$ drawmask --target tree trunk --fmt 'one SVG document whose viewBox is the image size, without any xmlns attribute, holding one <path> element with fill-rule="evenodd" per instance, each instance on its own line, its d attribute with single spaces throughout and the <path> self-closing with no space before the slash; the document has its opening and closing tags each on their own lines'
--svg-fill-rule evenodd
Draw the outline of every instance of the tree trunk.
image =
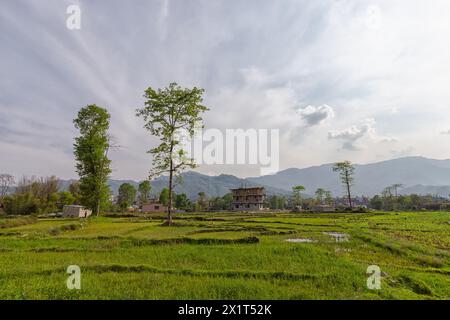
<svg viewBox="0 0 450 320">
<path fill-rule="evenodd" d="M 348 199 L 350 207 L 351 208 L 353 208 L 352 203 L 351 195 L 350 190 L 350 184 L 348 179 L 348 175 L 346 178 L 347 191 L 348 195 Z"/>
<path fill-rule="evenodd" d="M 172 225 L 172 191 L 173 173 L 173 163 L 172 159 L 170 163 L 169 182 L 169 186 L 168 205 L 168 210 L 167 223 L 169 226 Z"/>
</svg>

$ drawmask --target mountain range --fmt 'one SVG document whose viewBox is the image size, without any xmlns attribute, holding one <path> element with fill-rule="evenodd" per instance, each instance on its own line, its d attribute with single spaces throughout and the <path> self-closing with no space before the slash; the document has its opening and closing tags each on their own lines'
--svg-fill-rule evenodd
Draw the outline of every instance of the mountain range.
<svg viewBox="0 0 450 320">
<path fill-rule="evenodd" d="M 200 192 L 204 192 L 208 197 L 223 196 L 232 188 L 255 186 L 262 186 L 266 188 L 267 194 L 290 194 L 292 186 L 301 185 L 306 187 L 305 194 L 313 195 L 317 188 L 324 188 L 339 196 L 345 194 L 339 178 L 338 174 L 332 171 L 333 164 L 324 164 L 301 169 L 293 168 L 283 170 L 275 174 L 257 177 L 243 178 L 223 174 L 216 176 L 210 176 L 191 171 L 186 172 L 182 174 L 183 182 L 175 185 L 175 193 L 186 193 L 190 199 L 195 200 Z M 352 189 L 354 195 L 361 195 L 372 196 L 379 193 L 387 186 L 397 183 L 402 183 L 405 187 L 398 192 L 402 194 L 433 194 L 448 197 L 450 193 L 450 160 L 438 160 L 421 157 L 405 157 L 396 159 L 368 164 L 355 164 L 354 185 Z M 152 181 L 152 194 L 158 194 L 162 188 L 167 187 L 168 179 L 165 175 Z M 127 182 L 137 187 L 138 182 L 130 180 L 109 180 L 113 193 L 117 194 L 119 186 L 123 183 Z M 63 181 L 63 187 L 68 185 L 71 181 Z"/>
</svg>

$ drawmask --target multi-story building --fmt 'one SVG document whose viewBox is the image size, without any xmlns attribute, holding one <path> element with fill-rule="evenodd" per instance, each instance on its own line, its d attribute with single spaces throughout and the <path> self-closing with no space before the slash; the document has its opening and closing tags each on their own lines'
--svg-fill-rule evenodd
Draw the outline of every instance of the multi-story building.
<svg viewBox="0 0 450 320">
<path fill-rule="evenodd" d="M 264 187 L 251 187 L 249 188 L 243 188 L 231 189 L 233 197 L 233 210 L 237 211 L 241 210 L 250 211 L 256 210 L 255 211 L 264 209 L 265 191 Z"/>
</svg>

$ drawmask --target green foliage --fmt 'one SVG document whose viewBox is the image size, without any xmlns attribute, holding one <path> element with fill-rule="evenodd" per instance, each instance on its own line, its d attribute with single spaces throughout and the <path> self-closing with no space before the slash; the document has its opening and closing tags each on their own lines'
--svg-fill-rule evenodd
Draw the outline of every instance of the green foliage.
<svg viewBox="0 0 450 320">
<path fill-rule="evenodd" d="M 163 188 L 160 193 L 159 200 L 163 205 L 167 206 L 169 201 L 169 189 L 167 188 Z"/>
<path fill-rule="evenodd" d="M 10 215 L 27 215 L 37 213 L 37 214 L 54 213 L 62 210 L 64 205 L 73 204 L 75 200 L 74 196 L 70 192 L 66 191 L 58 192 L 58 179 L 53 176 L 52 177 L 42 178 L 31 178 L 31 179 L 24 177 L 19 183 L 14 194 L 6 197 L 3 200 L 6 213 Z"/>
<path fill-rule="evenodd" d="M 297 185 L 297 186 L 292 187 L 292 201 L 294 206 L 300 206 L 302 203 L 302 196 L 301 192 L 305 190 L 305 187 L 301 185 Z"/>
<path fill-rule="evenodd" d="M 5 212 L 9 215 L 29 215 L 38 212 L 38 208 L 39 204 L 38 199 L 35 198 L 31 192 L 25 192 L 27 193 L 16 194 L 9 196 L 3 197 L 3 204 Z"/>
<path fill-rule="evenodd" d="M 142 204 L 148 201 L 150 197 L 151 187 L 152 189 L 151 184 L 149 180 L 145 180 L 140 183 L 138 187 L 139 197 L 139 203 Z"/>
<path fill-rule="evenodd" d="M 70 205 L 74 204 L 75 200 L 76 200 L 72 193 L 68 191 L 62 191 L 58 193 L 58 199 L 57 203 L 58 209 L 62 210 L 65 205 Z"/>
<path fill-rule="evenodd" d="M 174 198 L 175 198 L 175 207 L 178 209 L 187 211 L 192 209 L 192 204 L 185 193 L 181 194 L 176 194 Z"/>
<path fill-rule="evenodd" d="M 288 201 L 286 197 L 284 196 L 273 195 L 268 197 L 266 202 L 265 206 L 275 210 L 282 210 L 288 208 Z"/>
<path fill-rule="evenodd" d="M 190 136 L 194 135 L 194 130 L 199 127 L 202 121 L 202 113 L 209 109 L 202 104 L 204 90 L 196 87 L 190 89 L 186 88 L 182 88 L 176 83 L 170 83 L 168 87 L 156 90 L 150 87 L 145 91 L 144 96 L 146 100 L 143 108 L 136 110 L 136 115 L 142 118 L 145 122 L 144 128 L 148 130 L 151 135 L 159 137 L 161 143 L 156 147 L 148 151 L 153 156 L 152 161 L 153 167 L 150 172 L 150 178 L 155 177 L 167 172 L 169 173 L 169 179 L 168 216 L 167 220 L 168 224 L 172 224 L 171 208 L 172 204 L 173 178 L 187 168 L 191 168 L 195 167 L 194 159 L 187 157 L 186 151 L 181 148 L 181 136 L 186 134 Z"/>
<path fill-rule="evenodd" d="M 198 210 L 203 211 L 208 209 L 207 197 L 205 193 L 206 192 L 199 192 L 198 195 L 197 203 L 198 207 Z"/>
<path fill-rule="evenodd" d="M 209 210 L 228 210 L 232 209 L 232 205 L 233 197 L 231 193 L 227 193 L 222 197 L 214 197 L 210 199 L 209 200 Z"/>
<path fill-rule="evenodd" d="M 69 186 L 69 190 L 68 190 L 72 195 L 74 198 L 74 204 L 80 204 L 80 200 L 81 196 L 80 191 L 80 186 L 79 181 L 73 181 Z"/>
<path fill-rule="evenodd" d="M 349 204 L 350 207 L 352 207 L 351 188 L 352 184 L 353 186 L 354 179 L 353 174 L 354 176 L 354 171 L 355 169 L 353 164 L 349 161 L 345 161 L 343 162 L 338 162 L 334 164 L 333 169 L 334 172 L 338 172 L 340 177 L 341 182 L 344 186 L 346 190 Z"/>
<path fill-rule="evenodd" d="M 133 204 L 136 198 L 137 191 L 135 187 L 132 185 L 128 183 L 124 183 L 120 185 L 118 192 L 118 203 L 123 212 L 124 211 L 130 206 Z"/>
<path fill-rule="evenodd" d="M 74 149 L 74 153 L 76 161 L 76 169 L 79 176 L 80 200 L 81 204 L 91 209 L 93 213 L 98 215 L 100 210 L 106 206 L 109 200 L 110 192 L 107 181 L 108 177 L 111 172 L 110 165 L 110 161 L 108 157 L 108 152 L 110 145 L 110 137 L 108 134 L 110 115 L 106 109 L 93 105 L 88 105 L 80 110 L 77 117 L 74 121 L 75 128 L 79 130 L 80 136 L 75 138 Z"/>
</svg>

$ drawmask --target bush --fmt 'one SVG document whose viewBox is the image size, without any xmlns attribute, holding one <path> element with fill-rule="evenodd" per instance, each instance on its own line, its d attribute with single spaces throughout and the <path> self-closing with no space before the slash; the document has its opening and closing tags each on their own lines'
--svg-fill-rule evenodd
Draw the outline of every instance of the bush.
<svg viewBox="0 0 450 320">
<path fill-rule="evenodd" d="M 4 211 L 9 215 L 29 215 L 38 212 L 38 203 L 37 199 L 35 199 L 31 193 L 27 192 L 22 194 L 17 194 L 10 196 L 6 196 L 3 200 Z"/>
</svg>

